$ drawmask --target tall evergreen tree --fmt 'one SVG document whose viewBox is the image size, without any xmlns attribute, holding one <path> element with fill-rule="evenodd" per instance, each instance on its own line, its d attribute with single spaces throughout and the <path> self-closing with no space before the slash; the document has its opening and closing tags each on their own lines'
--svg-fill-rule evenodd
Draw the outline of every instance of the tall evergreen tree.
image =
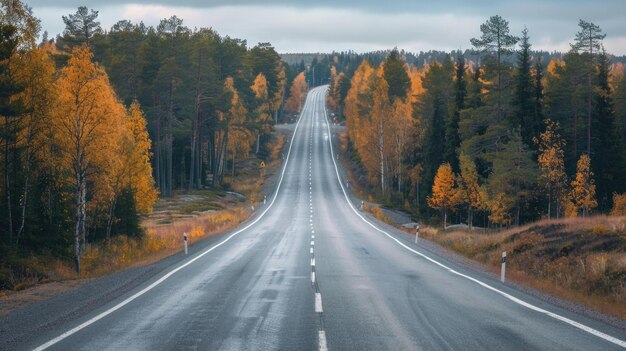
<svg viewBox="0 0 626 351">
<path fill-rule="evenodd" d="M 465 102 L 465 107 L 475 109 L 482 106 L 482 92 L 483 88 L 481 80 L 481 68 L 477 64 L 473 69 L 473 73 L 472 78 L 468 84 L 466 101 Z"/>
<path fill-rule="evenodd" d="M 593 83 L 593 76 L 596 69 L 595 66 L 595 58 L 602 46 L 602 41 L 607 35 L 603 34 L 600 27 L 591 22 L 587 22 L 581 19 L 579 22 L 580 31 L 576 34 L 575 43 L 571 45 L 572 51 L 579 53 L 583 53 L 587 62 L 586 72 L 587 78 L 587 154 L 591 154 L 592 125 Z"/>
<path fill-rule="evenodd" d="M 612 196 L 613 192 L 621 193 L 626 190 L 626 150 L 622 141 L 616 119 L 611 90 L 609 83 L 610 59 L 604 51 L 598 57 L 598 70 L 597 85 L 594 108 L 593 125 L 594 134 L 592 138 L 592 148 L 591 167 L 597 172 L 596 180 L 598 204 L 601 210 L 609 210 L 612 206 Z"/>
<path fill-rule="evenodd" d="M 67 16 L 62 16 L 63 22 L 65 23 L 66 27 L 63 33 L 63 40 L 67 43 L 70 48 L 74 46 L 85 44 L 90 45 L 95 35 L 103 33 L 97 18 L 100 11 L 90 10 L 84 6 L 80 6 L 75 14 L 70 14 Z"/>
<path fill-rule="evenodd" d="M 388 92 L 389 99 L 392 101 L 397 98 L 404 100 L 407 96 L 411 83 L 408 74 L 407 74 L 404 61 L 401 59 L 400 54 L 397 49 L 391 51 L 384 64 L 384 79 L 386 80 L 389 87 Z"/>
<path fill-rule="evenodd" d="M 532 145 L 532 140 L 539 134 L 537 134 L 541 127 L 541 121 L 535 121 L 535 104 L 533 90 L 533 84 L 531 72 L 531 55 L 530 51 L 531 45 L 529 41 L 528 30 L 525 28 L 522 32 L 522 36 L 520 45 L 520 49 L 517 53 L 517 65 L 514 86 L 514 96 L 512 101 L 514 111 L 512 125 L 517 128 L 521 128 L 522 138 L 527 145 Z"/>
<path fill-rule="evenodd" d="M 496 111 L 500 120 L 503 116 L 503 104 L 502 95 L 503 85 L 502 78 L 504 67 L 502 57 L 513 53 L 512 48 L 519 40 L 519 38 L 510 34 L 509 23 L 498 15 L 490 17 L 488 21 L 481 25 L 480 29 L 482 33 L 481 38 L 472 38 L 470 41 L 475 48 L 475 52 L 480 53 L 487 54 L 489 59 L 495 59 L 496 85 L 497 101 Z"/>
<path fill-rule="evenodd" d="M 0 27 L 0 114 L 3 120 L 0 138 L 3 150 L 3 185 L 4 197 L 3 206 L 0 206 L 4 224 L 2 230 L 7 234 L 9 242 L 12 242 L 14 231 L 14 209 L 17 197 L 13 193 L 16 181 L 16 177 L 18 166 L 16 154 L 17 143 L 19 131 L 19 125 L 17 119 L 24 111 L 23 103 L 21 99 L 15 99 L 16 95 L 25 89 L 17 83 L 15 75 L 11 65 L 11 60 L 16 59 L 15 54 L 18 44 L 17 31 L 15 26 L 3 23 Z"/>
<path fill-rule="evenodd" d="M 534 121 L 539 121 L 539 127 L 543 119 L 543 100 L 544 96 L 543 79 L 543 68 L 541 58 L 537 58 L 535 63 L 533 71 L 534 85 L 534 91 L 533 89 L 534 97 Z M 539 129 L 535 130 L 535 134 L 538 135 L 541 131 L 540 126 Z"/>
<path fill-rule="evenodd" d="M 460 113 L 465 107 L 465 101 L 467 94 L 467 86 L 465 78 L 466 67 L 464 57 L 461 53 L 457 58 L 455 66 L 455 83 L 454 90 L 455 100 L 454 109 L 447 124 L 445 145 L 444 152 L 444 160 L 449 163 L 455 172 L 459 172 L 459 161 L 457 153 L 460 143 L 459 129 Z"/>
</svg>

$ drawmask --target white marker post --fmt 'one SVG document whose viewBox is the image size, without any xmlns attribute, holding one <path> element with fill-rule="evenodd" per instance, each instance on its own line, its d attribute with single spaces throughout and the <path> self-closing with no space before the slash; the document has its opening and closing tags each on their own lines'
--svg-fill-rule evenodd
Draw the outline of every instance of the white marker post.
<svg viewBox="0 0 626 351">
<path fill-rule="evenodd" d="M 187 233 L 185 233 L 183 234 L 184 240 L 184 245 L 185 255 L 189 254 L 188 253 L 188 238 Z"/>
<path fill-rule="evenodd" d="M 364 208 L 364 201 L 361 201 L 361 210 L 365 209 Z"/>
<path fill-rule="evenodd" d="M 420 229 L 419 225 L 416 225 L 416 231 L 415 240 L 415 244 L 417 244 L 419 239 L 419 227 Z"/>
<path fill-rule="evenodd" d="M 505 278 L 506 260 L 506 251 L 504 252 L 502 252 L 502 258 L 501 275 L 501 282 L 505 283 Z"/>
<path fill-rule="evenodd" d="M 265 194 L 264 197 L 263 203 L 265 206 L 267 198 Z"/>
</svg>

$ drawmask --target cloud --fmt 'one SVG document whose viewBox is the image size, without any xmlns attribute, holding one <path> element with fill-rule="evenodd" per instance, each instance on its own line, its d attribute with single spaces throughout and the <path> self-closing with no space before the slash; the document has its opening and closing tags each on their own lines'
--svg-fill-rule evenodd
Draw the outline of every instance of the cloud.
<svg viewBox="0 0 626 351">
<path fill-rule="evenodd" d="M 510 22 L 512 32 L 520 33 L 524 26 L 528 27 L 535 49 L 554 50 L 567 50 L 576 32 L 579 17 L 584 17 L 600 25 L 608 35 L 605 44 L 608 51 L 617 54 L 626 54 L 626 26 L 620 14 L 626 12 L 626 2 L 615 3 L 616 11 L 608 11 L 602 6 L 592 6 L 576 0 L 566 3 L 554 1 L 506 2 L 481 12 L 477 10 L 486 7 L 487 0 L 472 2 L 472 10 L 463 11 L 468 2 L 454 0 L 440 1 L 435 10 L 416 1 L 405 2 L 406 11 L 394 10 L 403 2 L 391 1 L 386 11 L 373 11 L 375 7 L 387 2 L 360 1 L 358 6 L 347 8 L 342 5 L 331 5 L 330 1 L 315 2 L 316 6 L 311 6 L 309 2 L 273 0 L 269 5 L 258 5 L 256 1 L 236 0 L 234 5 L 223 5 L 224 1 L 208 1 L 178 0 L 176 6 L 164 5 L 165 1 L 146 1 L 136 0 L 131 5 L 115 0 L 108 0 L 106 6 L 99 6 L 101 22 L 104 28 L 109 28 L 120 19 L 129 19 L 135 22 L 143 21 L 146 25 L 157 25 L 160 19 L 176 15 L 184 20 L 186 25 L 191 28 L 212 27 L 222 35 L 246 39 L 251 44 L 270 41 L 279 52 L 323 52 L 347 50 L 351 49 L 360 52 L 397 47 L 411 51 L 436 49 L 445 50 L 470 48 L 469 38 L 480 35 L 479 27 L 492 13 L 499 13 Z M 60 16 L 75 11 L 75 1 L 56 1 L 54 7 L 43 5 L 44 1 L 33 1 L 35 14 L 42 17 L 43 27 L 53 33 L 58 33 L 64 28 Z M 417 11 L 415 3 L 422 4 L 428 11 Z M 351 0 L 346 3 L 357 3 Z"/>
</svg>

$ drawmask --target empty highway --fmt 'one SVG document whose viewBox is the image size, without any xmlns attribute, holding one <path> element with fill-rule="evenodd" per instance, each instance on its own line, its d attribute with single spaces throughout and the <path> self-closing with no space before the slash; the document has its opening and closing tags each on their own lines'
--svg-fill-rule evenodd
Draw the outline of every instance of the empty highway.
<svg viewBox="0 0 626 351">
<path fill-rule="evenodd" d="M 624 331 L 540 301 L 499 282 L 476 274 L 422 249 L 407 236 L 372 219 L 350 202 L 332 150 L 332 137 L 325 110 L 326 86 L 310 90 L 288 151 L 277 189 L 252 219 L 238 229 L 225 234 L 211 244 L 124 294 L 85 314 L 54 326 L 17 347 L 24 349 L 75 350 L 486 350 L 603 350 L 624 349 L 626 336 Z"/>
</svg>

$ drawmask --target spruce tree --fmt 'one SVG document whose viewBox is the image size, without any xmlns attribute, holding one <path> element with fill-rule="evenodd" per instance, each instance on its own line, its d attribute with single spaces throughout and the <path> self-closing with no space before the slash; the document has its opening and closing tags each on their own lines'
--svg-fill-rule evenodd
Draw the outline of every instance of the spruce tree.
<svg viewBox="0 0 626 351">
<path fill-rule="evenodd" d="M 384 78 L 388 85 L 388 96 L 391 101 L 397 98 L 404 100 L 407 96 L 411 84 L 410 79 L 406 71 L 404 61 L 401 60 L 400 54 L 397 49 L 391 51 L 384 64 Z"/>
<path fill-rule="evenodd" d="M 459 161 L 457 155 L 457 150 L 460 145 L 459 127 L 460 115 L 460 111 L 465 108 L 465 100 L 467 93 L 467 85 L 465 79 L 465 74 L 466 70 L 464 57 L 461 53 L 457 58 L 455 69 L 455 84 L 454 88 L 455 100 L 454 110 L 448 122 L 445 137 L 444 160 L 450 164 L 455 172 L 459 172 Z"/>
<path fill-rule="evenodd" d="M 530 51 L 531 45 L 529 41 L 528 30 L 525 28 L 522 33 L 520 49 L 517 53 L 517 66 L 514 85 L 514 96 L 512 101 L 514 112 L 512 116 L 512 126 L 521 130 L 523 140 L 527 145 L 531 145 L 533 138 L 537 137 L 537 132 L 541 126 L 536 124 L 542 121 L 536 121 L 534 117 L 535 104 L 533 90 L 533 83 L 531 73 L 531 55 Z"/>
<path fill-rule="evenodd" d="M 626 190 L 626 164 L 625 160 L 626 150 L 623 144 L 616 119 L 611 90 L 609 83 L 610 59 L 606 53 L 602 52 L 598 57 L 598 72 L 593 121 L 592 153 L 591 164 L 596 173 L 597 197 L 600 210 L 607 210 L 611 208 L 612 196 L 614 192 L 621 193 Z"/>
<path fill-rule="evenodd" d="M 543 79 L 543 68 L 540 57 L 538 58 L 534 66 L 534 88 L 533 92 L 534 94 L 534 110 L 533 119 L 535 122 L 535 127 L 538 128 L 534 131 L 535 135 L 539 135 L 541 131 L 541 125 L 543 121 L 543 103 L 544 91 L 542 79 Z"/>
</svg>

